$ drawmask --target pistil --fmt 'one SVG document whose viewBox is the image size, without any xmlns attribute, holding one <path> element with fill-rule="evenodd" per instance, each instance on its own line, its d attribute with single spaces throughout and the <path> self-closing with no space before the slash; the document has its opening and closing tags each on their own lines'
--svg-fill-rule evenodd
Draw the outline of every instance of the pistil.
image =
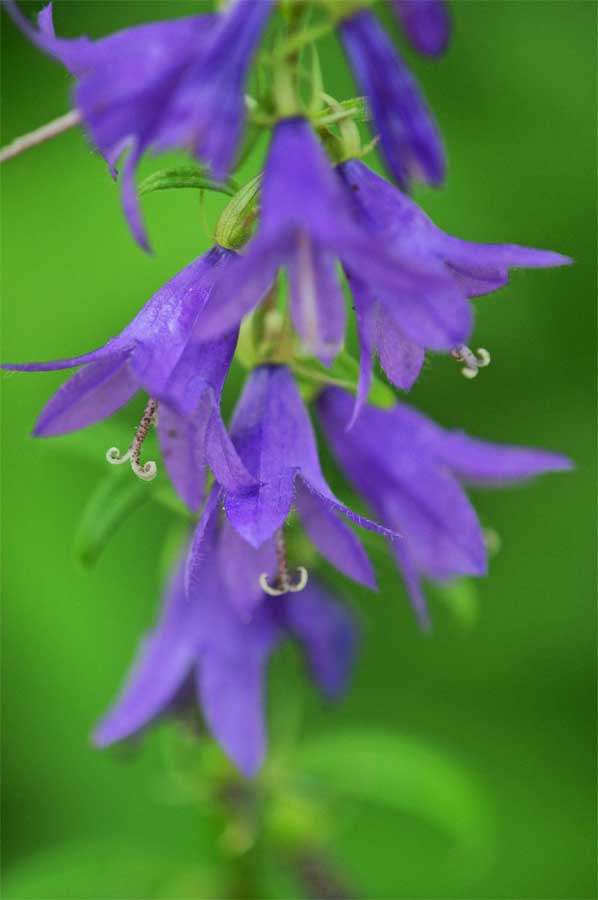
<svg viewBox="0 0 598 900">
<path fill-rule="evenodd" d="M 451 350 L 451 356 L 456 360 L 465 364 L 461 371 L 463 376 L 471 380 L 478 375 L 479 369 L 487 367 L 491 361 L 491 357 L 489 351 L 484 348 L 477 348 L 475 353 L 466 345 L 459 345 Z"/>
<path fill-rule="evenodd" d="M 276 537 L 277 575 L 274 584 L 270 585 L 267 572 L 260 575 L 259 582 L 263 591 L 270 596 L 280 596 L 290 592 L 294 593 L 302 591 L 306 587 L 308 580 L 308 573 L 306 567 L 300 566 L 296 569 L 295 578 L 291 577 L 288 564 L 288 559 L 283 527 L 277 530 Z"/>
<path fill-rule="evenodd" d="M 106 458 L 109 463 L 116 465 L 129 461 L 133 472 L 140 480 L 151 481 L 157 476 L 157 466 L 154 461 L 149 461 L 142 465 L 140 461 L 140 457 L 143 444 L 152 425 L 156 421 L 158 402 L 150 397 L 132 442 L 127 451 L 121 455 L 120 450 L 114 446 L 106 452 Z"/>
</svg>

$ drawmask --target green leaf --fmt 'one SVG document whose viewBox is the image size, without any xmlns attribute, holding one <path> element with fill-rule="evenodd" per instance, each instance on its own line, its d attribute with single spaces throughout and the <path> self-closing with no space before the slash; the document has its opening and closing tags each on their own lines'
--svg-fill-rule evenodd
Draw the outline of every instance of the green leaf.
<svg viewBox="0 0 598 900">
<path fill-rule="evenodd" d="M 160 190 L 189 188 L 203 190 L 210 190 L 223 193 L 232 196 L 235 189 L 229 184 L 217 182 L 209 178 L 205 170 L 199 167 L 187 165 L 169 169 L 160 170 L 151 174 L 144 179 L 138 187 L 139 196 Z"/>
<path fill-rule="evenodd" d="M 291 363 L 292 370 L 301 378 L 315 385 L 324 386 L 328 385 L 341 387 L 356 395 L 359 376 L 359 363 L 344 349 L 338 355 L 331 366 L 327 367 L 315 359 L 303 360 Z M 392 388 L 374 374 L 372 380 L 372 385 L 368 397 L 368 402 L 375 406 L 383 408 L 390 408 L 396 404 L 396 398 Z"/>
<path fill-rule="evenodd" d="M 478 860 L 486 858 L 493 844 L 491 815 L 481 789 L 463 766 L 441 751 L 411 737 L 383 732 L 358 732 L 333 734 L 313 740 L 297 752 L 296 763 L 309 785 L 326 792 L 376 804 L 412 815 L 434 827 L 448 837 L 462 856 Z"/>
<path fill-rule="evenodd" d="M 190 899 L 219 895 L 212 869 L 204 869 L 193 862 L 171 857 L 158 847 L 125 848 L 125 841 L 74 842 L 26 859 L 6 874 L 3 880 L 3 896 L 15 900 L 97 900 L 104 897 L 113 900 L 161 900 L 184 897 Z"/>
<path fill-rule="evenodd" d="M 85 508 L 75 539 L 75 552 L 80 561 L 89 567 L 95 563 L 121 523 L 151 499 L 150 486 L 134 476 L 128 470 L 122 473 L 110 472 L 99 484 L 91 496 Z"/>
</svg>

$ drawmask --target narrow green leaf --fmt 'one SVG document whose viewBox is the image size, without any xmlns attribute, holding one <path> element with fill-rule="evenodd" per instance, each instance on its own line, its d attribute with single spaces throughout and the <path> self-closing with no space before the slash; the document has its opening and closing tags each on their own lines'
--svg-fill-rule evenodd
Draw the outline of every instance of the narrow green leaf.
<svg viewBox="0 0 598 900">
<path fill-rule="evenodd" d="M 149 175 L 142 181 L 138 188 L 139 197 L 160 190 L 189 188 L 203 190 L 209 190 L 224 193 L 230 196 L 234 195 L 234 188 L 229 184 L 216 182 L 209 177 L 203 168 L 188 165 L 170 169 L 160 170 Z"/>
<path fill-rule="evenodd" d="M 151 499 L 150 486 L 133 476 L 129 471 L 118 473 L 112 471 L 99 484 L 86 505 L 75 539 L 75 552 L 80 561 L 89 567 L 95 563 L 121 523 Z"/>
</svg>

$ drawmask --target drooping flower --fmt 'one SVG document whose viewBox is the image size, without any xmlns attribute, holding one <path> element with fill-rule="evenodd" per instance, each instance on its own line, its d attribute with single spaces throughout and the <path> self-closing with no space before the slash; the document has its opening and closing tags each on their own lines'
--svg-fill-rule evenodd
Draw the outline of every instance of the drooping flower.
<svg viewBox="0 0 598 900">
<path fill-rule="evenodd" d="M 426 346 L 446 349 L 465 340 L 471 326 L 471 311 L 462 293 L 452 278 L 437 268 L 430 270 L 390 251 L 358 221 L 352 204 L 306 120 L 296 117 L 281 121 L 276 127 L 267 160 L 261 198 L 261 219 L 259 231 L 247 246 L 243 256 L 217 287 L 215 299 L 201 319 L 205 335 L 218 335 L 238 324 L 242 317 L 259 303 L 270 288 L 280 267 L 286 267 L 290 287 L 292 320 L 296 330 L 310 352 L 326 363 L 332 360 L 342 345 L 345 327 L 345 300 L 336 272 L 337 259 L 359 274 L 415 340 Z"/>
<path fill-rule="evenodd" d="M 237 610 L 246 605 L 243 594 L 254 583 L 244 581 L 248 553 L 260 556 L 234 535 L 232 544 L 226 534 L 232 530 L 225 520 L 220 529 L 215 508 L 206 526 L 205 553 L 190 594 L 185 592 L 184 565 L 179 565 L 166 594 L 164 606 L 156 629 L 145 639 L 123 693 L 93 734 L 94 744 L 103 747 L 135 735 L 158 718 L 195 695 L 207 727 L 239 769 L 248 777 L 257 773 L 266 753 L 266 729 L 264 719 L 264 684 L 268 659 L 278 644 L 287 637 L 297 641 L 303 650 L 313 678 L 325 696 L 336 699 L 343 694 L 356 654 L 356 628 L 350 615 L 313 579 L 301 594 L 288 593 L 275 599 L 262 595 L 250 620 L 242 619 Z"/>
<path fill-rule="evenodd" d="M 51 371 L 82 366 L 53 396 L 42 411 L 33 433 L 39 437 L 57 436 L 84 428 L 110 416 L 129 401 L 140 390 L 150 396 L 152 403 L 160 405 L 157 430 L 164 460 L 172 481 L 184 502 L 192 509 L 197 509 L 203 497 L 206 468 L 205 436 L 209 425 L 213 440 L 226 444 L 227 437 L 219 415 L 220 394 L 236 347 L 236 332 L 207 343 L 196 325 L 218 279 L 234 257 L 235 253 L 216 246 L 192 263 L 159 290 L 121 333 L 96 350 L 78 357 L 53 362 L 18 364 L 5 364 L 2 368 L 31 372 Z M 141 443 L 156 412 L 148 406 L 149 421 L 142 421 Z M 139 465 L 139 447 L 131 446 L 132 466 Z M 155 475 L 155 465 L 145 464 L 145 478 Z M 144 478 L 144 468 L 137 473 Z"/>
<path fill-rule="evenodd" d="M 124 151 L 129 151 L 122 172 L 122 199 L 125 212 L 135 238 L 144 248 L 148 249 L 134 178 L 138 162 L 146 151 L 186 150 L 210 166 L 216 179 L 226 177 L 234 161 L 245 122 L 244 90 L 250 63 L 272 8 L 272 0 L 237 0 L 223 14 L 202 15 L 147 24 L 123 30 L 98 41 L 92 41 L 85 37 L 72 40 L 55 37 L 51 3 L 39 14 L 39 31 L 32 27 L 13 1 L 7 4 L 8 10 L 25 33 L 42 49 L 63 63 L 76 80 L 74 102 L 93 142 L 115 174 L 117 162 Z"/>
<path fill-rule="evenodd" d="M 349 433 L 344 429 L 353 404 L 351 396 L 339 388 L 327 388 L 319 398 L 318 413 L 333 452 L 349 479 L 366 499 L 384 524 L 400 532 L 403 539 L 392 543 L 393 550 L 415 610 L 423 624 L 428 622 L 421 580 L 445 581 L 459 575 L 485 575 L 487 568 L 487 556 L 483 533 L 475 512 L 461 484 L 498 486 L 523 480 L 548 472 L 570 470 L 571 462 L 566 457 L 551 452 L 495 444 L 471 438 L 462 432 L 445 430 L 415 410 L 399 403 L 389 411 L 367 406 Z"/>
<path fill-rule="evenodd" d="M 407 36 L 413 47 L 421 53 L 430 56 L 438 56 L 445 50 L 450 40 L 451 28 L 451 18 L 445 0 L 393 0 L 393 6 Z"/>
<path fill-rule="evenodd" d="M 338 514 L 362 527 L 378 532 L 393 539 L 396 533 L 353 512 L 333 494 L 321 471 L 315 437 L 310 419 L 290 371 L 285 366 L 265 365 L 254 370 L 247 382 L 231 423 L 230 436 L 244 477 L 239 479 L 228 454 L 210 448 L 210 464 L 221 494 L 215 491 L 212 503 L 223 502 L 226 516 L 240 538 L 253 548 L 262 548 L 268 559 L 275 559 L 275 544 L 294 504 L 300 520 L 309 538 L 328 561 L 355 581 L 374 587 L 375 577 L 366 554 L 355 535 Z M 193 582 L 195 568 L 202 563 L 205 553 L 205 518 L 212 514 L 209 503 L 198 526 L 189 556 L 188 581 Z M 243 578 L 245 584 L 252 582 L 257 588 L 260 572 L 270 574 L 270 567 L 263 562 L 259 571 Z M 254 486 L 247 485 L 246 473 L 254 478 Z M 251 604 L 250 593 L 245 591 L 244 598 Z M 283 573 L 277 572 L 279 580 L 287 581 Z M 242 611 L 250 615 L 252 606 Z"/>
<path fill-rule="evenodd" d="M 399 185 L 406 189 L 414 178 L 435 186 L 442 184 L 445 173 L 445 158 L 441 139 L 432 116 L 411 74 L 401 59 L 381 26 L 371 12 L 361 11 L 341 21 L 339 28 L 341 38 L 359 88 L 367 98 L 375 129 L 380 139 L 380 147 L 388 168 Z"/>
<path fill-rule="evenodd" d="M 571 263 L 571 259 L 558 253 L 510 244 L 484 244 L 462 240 L 446 233 L 436 226 L 414 201 L 358 160 L 351 160 L 339 165 L 338 171 L 363 226 L 399 256 L 408 258 L 432 270 L 436 269 L 452 278 L 456 287 L 467 297 L 476 297 L 499 289 L 509 281 L 509 268 L 541 268 L 559 266 Z M 349 269 L 347 273 L 352 289 L 358 322 L 361 352 L 361 377 L 354 419 L 366 400 L 371 380 L 373 355 L 376 348 L 382 365 L 391 381 L 402 389 L 408 390 L 418 376 L 424 357 L 424 347 L 417 339 L 415 331 L 406 329 L 404 323 L 390 304 L 380 302 L 372 285 Z"/>
</svg>

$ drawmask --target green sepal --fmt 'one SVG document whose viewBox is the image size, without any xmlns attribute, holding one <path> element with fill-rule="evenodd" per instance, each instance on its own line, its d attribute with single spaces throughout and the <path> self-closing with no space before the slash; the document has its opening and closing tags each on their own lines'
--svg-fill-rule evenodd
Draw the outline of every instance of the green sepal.
<svg viewBox="0 0 598 900">
<path fill-rule="evenodd" d="M 236 250 L 243 246 L 250 238 L 257 215 L 261 182 L 261 174 L 256 176 L 236 192 L 223 211 L 216 226 L 215 235 L 216 242 L 226 249 Z"/>
<path fill-rule="evenodd" d="M 139 197 L 155 191 L 188 188 L 202 190 L 210 190 L 226 194 L 230 196 L 234 195 L 234 187 L 229 183 L 223 183 L 215 181 L 208 176 L 205 169 L 197 166 L 188 165 L 169 169 L 160 170 L 149 175 L 138 186 Z"/>
<path fill-rule="evenodd" d="M 320 390 L 328 386 L 338 386 L 356 395 L 359 377 L 359 364 L 346 350 L 342 350 L 329 368 L 325 366 L 317 360 L 313 359 L 292 362 L 291 367 L 302 383 L 304 399 L 309 400 L 314 398 Z M 395 405 L 396 399 L 393 389 L 373 373 L 371 388 L 368 397 L 368 401 L 371 405 L 382 408 L 390 408 Z"/>
<path fill-rule="evenodd" d="M 322 127 L 344 119 L 351 119 L 357 122 L 368 122 L 371 118 L 369 108 L 365 97 L 360 96 L 340 101 L 335 101 L 333 106 L 329 101 L 331 98 L 325 93 L 323 97 L 329 105 L 329 108 L 320 112 L 312 118 L 312 122 L 316 128 Z"/>
</svg>

